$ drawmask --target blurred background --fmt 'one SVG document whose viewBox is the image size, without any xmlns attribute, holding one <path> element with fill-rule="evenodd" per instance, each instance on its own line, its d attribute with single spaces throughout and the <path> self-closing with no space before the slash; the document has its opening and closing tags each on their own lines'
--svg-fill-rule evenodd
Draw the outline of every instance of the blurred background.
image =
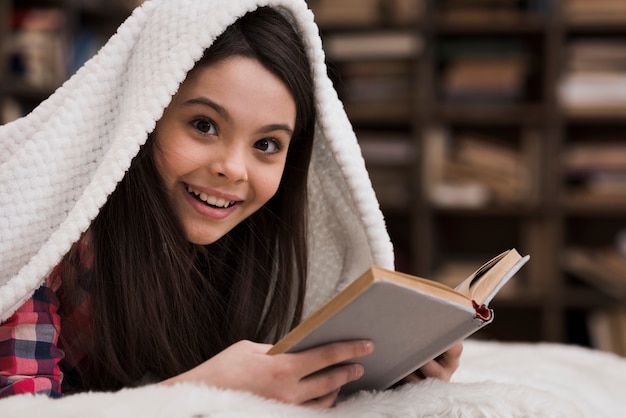
<svg viewBox="0 0 626 418">
<path fill-rule="evenodd" d="M 488 259 L 511 247 L 531 256 L 531 262 L 492 302 L 497 319 L 476 337 L 513 341 L 548 341 L 580 344 L 626 355 L 626 1 L 615 0 L 310 0 L 325 45 L 329 72 L 355 128 L 396 249 L 398 270 L 456 285 Z M 0 5 L 0 119 L 4 124 L 29 112 L 91 57 L 142 0 L 1 0 Z"/>
</svg>

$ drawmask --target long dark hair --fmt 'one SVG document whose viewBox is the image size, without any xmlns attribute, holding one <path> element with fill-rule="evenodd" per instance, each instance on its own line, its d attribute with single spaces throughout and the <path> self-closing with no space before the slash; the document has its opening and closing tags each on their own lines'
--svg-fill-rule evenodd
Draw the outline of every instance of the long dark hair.
<svg viewBox="0 0 626 418">
<path fill-rule="evenodd" d="M 76 389 L 113 390 L 138 384 L 142 379 L 161 380 L 181 373 L 199 364 L 238 340 L 244 339 L 272 342 L 300 320 L 305 289 L 307 268 L 306 222 L 307 176 L 312 147 L 315 116 L 311 70 L 303 43 L 289 22 L 278 12 L 269 8 L 260 8 L 240 18 L 224 32 L 205 53 L 193 70 L 234 55 L 240 55 L 256 59 L 286 84 L 296 102 L 296 122 L 283 176 L 277 192 L 269 202 L 215 243 L 207 246 L 196 246 L 186 241 L 181 226 L 168 205 L 153 158 L 154 141 L 150 138 L 134 159 L 128 172 L 101 210 L 91 227 L 94 255 L 93 268 L 87 280 L 76 269 L 75 250 L 65 257 L 62 267 L 64 287 L 73 285 L 63 298 L 70 302 L 77 289 L 83 287 L 91 296 L 91 339 L 83 350 L 87 351 L 86 361 L 81 363 L 81 377 Z"/>
</svg>

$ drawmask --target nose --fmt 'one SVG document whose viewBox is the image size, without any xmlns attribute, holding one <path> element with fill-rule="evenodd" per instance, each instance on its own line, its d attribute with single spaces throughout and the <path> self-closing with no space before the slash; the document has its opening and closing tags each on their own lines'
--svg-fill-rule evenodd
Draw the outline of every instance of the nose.
<svg viewBox="0 0 626 418">
<path fill-rule="evenodd" d="M 244 146 L 236 144 L 232 144 L 228 145 L 224 144 L 219 151 L 217 151 L 210 168 L 214 175 L 227 179 L 231 182 L 238 182 L 247 181 L 248 177 L 247 172 L 246 156 Z"/>
</svg>

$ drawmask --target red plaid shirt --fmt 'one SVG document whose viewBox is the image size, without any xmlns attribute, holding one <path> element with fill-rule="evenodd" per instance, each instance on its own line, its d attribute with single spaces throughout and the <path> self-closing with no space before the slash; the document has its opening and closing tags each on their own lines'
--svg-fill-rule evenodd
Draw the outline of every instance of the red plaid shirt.
<svg viewBox="0 0 626 418">
<path fill-rule="evenodd" d="M 74 368 L 83 357 L 82 353 L 68 347 L 64 350 L 59 341 L 59 334 L 62 324 L 65 339 L 70 341 L 85 335 L 89 317 L 89 296 L 85 291 L 81 298 L 82 304 L 72 308 L 63 318 L 59 313 L 59 299 L 56 294 L 62 284 L 56 268 L 31 298 L 0 326 L 0 398 L 23 393 L 42 393 L 56 398 L 62 395 L 61 385 L 64 374 L 71 374 Z M 92 264 L 92 254 L 85 235 L 79 243 L 79 256 L 82 266 L 89 270 Z"/>
</svg>

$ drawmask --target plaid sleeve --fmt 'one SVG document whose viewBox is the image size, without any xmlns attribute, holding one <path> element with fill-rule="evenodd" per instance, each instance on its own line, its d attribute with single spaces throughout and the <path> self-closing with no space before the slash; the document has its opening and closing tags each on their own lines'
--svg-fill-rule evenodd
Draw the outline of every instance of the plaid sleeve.
<svg viewBox="0 0 626 418">
<path fill-rule="evenodd" d="M 50 284 L 46 283 L 39 288 L 32 297 L 5 322 L 0 325 L 0 398 L 22 393 L 41 393 L 56 398 L 61 396 L 61 386 L 62 374 L 60 370 L 59 363 L 64 354 L 57 346 L 60 318 L 58 312 L 59 301 Z"/>
</svg>

